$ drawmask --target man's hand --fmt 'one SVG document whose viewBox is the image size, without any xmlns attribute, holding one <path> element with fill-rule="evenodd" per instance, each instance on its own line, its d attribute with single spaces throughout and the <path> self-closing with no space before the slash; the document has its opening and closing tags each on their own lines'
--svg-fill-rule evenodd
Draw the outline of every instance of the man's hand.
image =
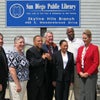
<svg viewBox="0 0 100 100">
<path fill-rule="evenodd" d="M 46 58 L 49 60 L 51 60 L 52 59 L 50 54 L 48 53 L 44 53 L 42 56 L 43 59 L 47 59 Z"/>
<path fill-rule="evenodd" d="M 2 91 L 2 84 L 0 84 L 0 91 Z"/>
<path fill-rule="evenodd" d="M 46 57 L 45 53 L 43 53 L 42 58 L 45 59 Z"/>
<path fill-rule="evenodd" d="M 52 84 L 55 88 L 56 86 L 56 81 L 53 81 Z"/>
<path fill-rule="evenodd" d="M 51 55 L 49 53 L 45 53 L 47 59 L 50 60 L 52 59 Z"/>
</svg>

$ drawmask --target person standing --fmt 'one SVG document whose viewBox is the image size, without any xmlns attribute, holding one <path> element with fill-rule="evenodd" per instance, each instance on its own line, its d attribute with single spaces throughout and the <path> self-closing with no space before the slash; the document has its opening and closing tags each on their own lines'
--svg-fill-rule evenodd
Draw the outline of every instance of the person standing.
<svg viewBox="0 0 100 100">
<path fill-rule="evenodd" d="M 91 31 L 89 30 L 85 30 L 82 35 L 83 41 L 84 41 L 84 45 L 79 48 L 78 51 L 76 63 L 77 72 L 79 76 L 80 90 L 80 100 L 95 100 L 96 88 L 97 81 L 97 77 L 99 62 L 99 51 L 97 46 L 92 43 L 91 44 L 92 36 Z"/>
<path fill-rule="evenodd" d="M 29 64 L 28 59 L 27 61 L 25 54 L 24 56 L 23 50 L 25 45 L 25 41 L 23 36 L 16 36 L 14 39 L 14 50 L 9 53 L 8 54 L 8 59 L 9 75 L 9 87 L 10 99 L 13 100 L 23 100 L 26 89 L 27 82 L 29 78 Z"/>
<path fill-rule="evenodd" d="M 34 36 L 33 40 L 34 46 L 33 46 L 27 50 L 26 55 L 26 56 L 28 60 L 30 65 L 29 68 L 29 80 L 27 86 L 27 92 L 28 100 L 47 100 L 46 97 L 47 97 L 46 94 L 46 62 L 48 58 L 50 60 L 51 58 L 49 53 L 45 53 L 45 52 L 42 48 L 42 37 L 38 35 L 37 35 L 35 36 Z"/>
<path fill-rule="evenodd" d="M 56 88 L 55 90 L 55 94 L 56 100 L 68 100 L 69 94 L 69 88 L 72 83 L 73 85 L 74 79 L 74 58 L 72 53 L 68 51 L 67 52 L 68 46 L 68 42 L 65 40 L 61 40 L 59 44 L 61 49 L 54 54 L 53 57 L 53 64 L 54 62 L 53 71 L 53 84 Z"/>
<path fill-rule="evenodd" d="M 79 77 L 76 72 L 76 59 L 78 48 L 84 44 L 82 40 L 78 38 L 75 38 L 75 33 L 73 28 L 72 27 L 68 27 L 66 31 L 67 37 L 65 40 L 68 41 L 68 51 L 72 52 L 74 55 L 74 88 L 73 86 L 74 90 L 74 94 L 75 100 L 80 100 L 79 97 L 79 92 L 80 88 L 79 85 L 80 87 L 79 81 Z"/>
<path fill-rule="evenodd" d="M 55 88 L 52 84 L 52 74 L 53 64 L 52 60 L 53 59 L 47 61 L 47 63 L 46 74 L 47 72 L 47 92 L 48 96 L 47 94 L 47 100 L 52 100 L 54 95 L 54 88 Z M 42 46 L 42 47 L 46 52 L 50 54 L 50 55 L 52 59 L 52 55 L 56 52 L 58 51 L 58 47 L 57 46 L 53 41 L 53 33 L 49 31 L 45 33 L 45 41 L 43 45 Z"/>
<path fill-rule="evenodd" d="M 4 50 L 2 46 L 3 46 L 3 36 L 0 32 L 0 100 L 5 100 L 5 96 L 7 84 L 8 76 L 8 67 L 7 58 Z"/>
</svg>

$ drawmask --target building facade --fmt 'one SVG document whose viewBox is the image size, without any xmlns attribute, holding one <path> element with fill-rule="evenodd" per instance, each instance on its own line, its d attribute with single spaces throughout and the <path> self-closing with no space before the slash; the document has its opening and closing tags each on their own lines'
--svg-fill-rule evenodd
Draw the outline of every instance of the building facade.
<svg viewBox="0 0 100 100">
<path fill-rule="evenodd" d="M 92 35 L 93 39 L 92 42 L 97 45 L 100 46 L 100 0 L 80 0 L 80 27 L 75 27 L 75 29 L 76 37 L 77 37 L 81 38 L 82 34 L 82 32 L 86 29 L 90 29 L 92 31 L 93 37 Z M 23 35 L 27 40 L 27 42 L 32 43 L 32 37 L 35 35 L 39 35 L 41 30 L 40 28 L 33 27 L 23 28 L 25 27 L 21 28 L 23 27 L 16 28 L 6 27 L 6 0 L 0 0 L 0 33 L 3 33 L 4 37 L 4 41 L 5 43 L 4 48 L 9 47 L 9 48 L 13 46 L 13 40 L 15 36 L 19 35 Z M 52 27 L 51 28 L 47 28 L 47 31 L 52 31 L 54 34 L 54 40 L 58 45 L 59 41 L 59 40 L 64 39 L 66 36 L 66 29 L 67 27 L 62 28 Z M 100 84 L 100 80 L 98 80 L 99 85 Z"/>
</svg>

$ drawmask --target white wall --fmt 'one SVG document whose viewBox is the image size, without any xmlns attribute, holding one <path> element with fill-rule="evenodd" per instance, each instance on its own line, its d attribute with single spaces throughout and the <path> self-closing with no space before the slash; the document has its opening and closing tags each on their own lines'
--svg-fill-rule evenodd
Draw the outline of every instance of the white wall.
<svg viewBox="0 0 100 100">
<path fill-rule="evenodd" d="M 81 26 L 79 28 L 75 28 L 76 36 L 76 37 L 80 37 L 81 39 L 81 36 L 82 32 L 86 29 L 90 29 L 92 31 L 93 37 L 93 43 L 98 44 L 96 45 L 100 45 L 100 33 L 99 35 L 100 29 L 100 0 L 80 0 L 80 16 Z M 6 27 L 5 22 L 6 24 L 6 3 L 5 1 L 7 0 L 0 0 L 0 32 L 3 33 L 4 37 L 5 45 L 12 45 L 13 43 L 13 38 L 17 35 L 22 35 L 26 38 L 30 38 L 32 41 L 32 37 L 37 34 L 40 34 L 40 28 L 10 28 Z M 55 41 L 58 45 L 59 40 L 64 39 L 66 36 L 66 27 L 64 28 L 47 28 L 47 30 L 52 31 L 54 33 Z"/>
<path fill-rule="evenodd" d="M 82 33 L 85 29 L 89 29 L 91 30 L 93 35 L 92 38 L 93 36 L 92 42 L 100 46 L 100 0 L 80 0 L 80 16 L 81 26 L 79 28 L 75 28 L 76 37 L 80 37 L 81 38 Z M 55 41 L 58 43 L 60 39 L 64 39 L 66 36 L 66 28 L 48 28 L 48 30 L 53 31 L 55 36 Z"/>
<path fill-rule="evenodd" d="M 81 26 L 79 28 L 75 28 L 76 37 L 77 37 L 81 38 L 82 32 L 86 29 L 90 29 L 92 31 L 93 37 L 92 42 L 95 44 L 100 46 L 100 0 L 80 0 L 80 16 Z M 34 35 L 40 34 L 40 28 L 10 28 L 6 27 L 5 22 L 6 24 L 6 3 L 5 1 L 7 0 L 0 0 L 0 32 L 3 33 L 4 37 L 4 41 L 5 43 L 4 47 L 5 47 L 7 51 L 7 48 L 12 48 L 13 46 L 13 40 L 16 35 L 23 35 L 26 39 L 27 37 L 29 41 L 27 42 L 32 43 L 32 39 Z M 47 28 L 48 31 L 52 31 L 54 34 L 54 40 L 58 45 L 59 41 L 59 40 L 64 39 L 66 36 L 66 27 L 64 28 Z M 100 84 L 100 80 L 99 78 L 99 82 Z M 100 73 L 99 76 L 100 78 Z"/>
</svg>

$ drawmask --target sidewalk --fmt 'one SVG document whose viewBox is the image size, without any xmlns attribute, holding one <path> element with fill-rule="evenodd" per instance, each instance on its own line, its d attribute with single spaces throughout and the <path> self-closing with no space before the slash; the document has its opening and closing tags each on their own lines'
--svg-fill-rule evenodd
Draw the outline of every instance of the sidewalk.
<svg viewBox="0 0 100 100">
<path fill-rule="evenodd" d="M 9 98 L 9 89 L 7 89 L 6 92 L 6 96 L 4 97 Z M 27 94 L 25 92 L 24 100 L 27 100 Z"/>
<path fill-rule="evenodd" d="M 70 90 L 69 100 L 74 100 L 74 94 L 72 90 Z M 9 98 L 9 90 L 7 88 L 6 93 L 6 98 Z M 100 93 L 98 94 L 97 95 L 97 100 L 100 100 Z M 25 92 L 24 100 L 27 100 L 27 94 Z M 55 100 L 54 98 L 53 100 Z"/>
<path fill-rule="evenodd" d="M 74 98 L 72 90 L 70 90 L 70 93 L 69 100 L 74 100 Z M 9 98 L 9 89 L 7 89 L 6 92 L 6 98 Z M 25 92 L 24 100 L 27 100 L 27 94 Z M 55 100 L 54 98 L 53 100 Z"/>
</svg>

